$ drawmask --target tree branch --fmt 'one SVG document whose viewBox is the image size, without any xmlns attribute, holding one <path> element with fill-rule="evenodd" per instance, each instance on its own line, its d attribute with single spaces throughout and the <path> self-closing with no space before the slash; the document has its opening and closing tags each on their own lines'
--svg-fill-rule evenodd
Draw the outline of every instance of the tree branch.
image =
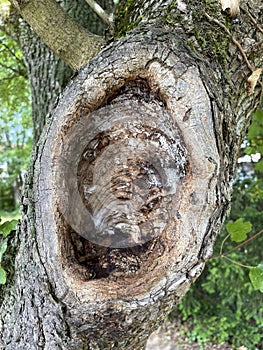
<svg viewBox="0 0 263 350">
<path fill-rule="evenodd" d="M 3 64 L 5 63 L 0 62 L 0 66 L 7 69 L 8 70 L 10 70 L 15 73 L 26 78 L 27 77 L 27 73 L 26 70 L 23 70 L 17 69 L 8 65 Z"/>
<path fill-rule="evenodd" d="M 113 29 L 113 16 L 111 13 L 110 15 L 106 13 L 103 9 L 98 3 L 93 0 L 85 0 L 92 9 L 103 21 L 103 22 L 109 26 L 112 31 Z"/>
<path fill-rule="evenodd" d="M 242 12 L 243 10 L 251 20 L 253 23 L 261 33 L 263 33 L 263 29 L 256 20 L 250 13 L 247 9 L 243 8 L 241 8 Z"/>
<path fill-rule="evenodd" d="M 63 9 L 59 6 L 55 0 L 19 0 L 21 1 L 11 0 L 12 4 L 16 7 L 22 16 L 46 44 L 51 49 L 74 70 L 77 69 L 86 63 L 99 52 L 101 47 L 104 43 L 104 39 L 101 37 L 91 33 L 81 26 L 73 19 L 65 13 Z"/>
<path fill-rule="evenodd" d="M 225 252 L 222 252 L 223 248 L 223 246 L 226 240 L 230 235 L 227 235 L 223 241 L 221 245 L 220 252 L 220 254 L 215 256 L 210 257 L 208 260 L 212 260 L 213 259 L 225 257 L 225 255 L 227 255 L 235 251 L 243 246 L 253 240 L 257 237 L 263 233 L 263 230 L 260 231 L 254 235 L 250 237 L 236 246 L 229 250 Z"/>
<path fill-rule="evenodd" d="M 242 242 L 233 248 L 222 254 L 225 255 L 229 254 L 240 248 L 244 245 L 255 239 L 257 237 L 263 233 L 263 230 L 260 231 L 246 240 Z"/>
<path fill-rule="evenodd" d="M 26 68 L 24 63 L 22 59 L 20 59 L 17 57 L 15 52 L 9 48 L 6 44 L 2 42 L 1 44 L 4 48 L 4 49 L 0 51 L 1 52 L 2 52 L 6 49 L 11 55 L 14 58 L 18 61 L 18 63 L 24 66 L 24 68 Z"/>
</svg>

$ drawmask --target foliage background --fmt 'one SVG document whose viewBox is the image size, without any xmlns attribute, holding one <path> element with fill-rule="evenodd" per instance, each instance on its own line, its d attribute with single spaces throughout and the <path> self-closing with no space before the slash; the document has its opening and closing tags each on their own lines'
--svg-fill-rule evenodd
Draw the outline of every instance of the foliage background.
<svg viewBox="0 0 263 350">
<path fill-rule="evenodd" d="M 200 345 L 208 342 L 227 343 L 231 344 L 234 349 L 245 345 L 250 350 L 263 350 L 263 294 L 253 289 L 248 276 L 248 269 L 230 262 L 222 258 L 208 260 L 203 273 L 183 299 L 176 310 L 169 317 L 171 322 L 176 322 L 176 319 L 181 318 L 187 326 L 187 334 L 189 341 L 198 341 Z M 240 155 L 244 162 L 238 163 L 238 170 L 232 198 L 232 206 L 228 221 L 241 218 L 252 223 L 253 229 L 249 235 L 250 237 L 263 229 L 263 162 L 262 158 L 263 148 L 263 110 L 258 110 L 255 114 Z M 249 243 L 229 255 L 234 260 L 245 265 L 257 265 L 263 262 L 263 233 Z M 225 226 L 217 239 L 214 249 L 214 256 L 219 255 L 222 242 L 227 235 Z M 225 252 L 236 245 L 228 239 L 224 247 Z M 252 157 L 243 157 L 247 155 Z"/>
<path fill-rule="evenodd" d="M 0 40 L 1 44 L 0 51 L 0 181 L 0 210 L 15 210 L 17 204 L 15 196 L 17 191 L 19 192 L 23 175 L 29 163 L 32 146 L 32 124 L 31 115 L 30 92 L 26 69 L 20 49 L 17 43 L 11 38 L 7 36 L 4 32 L 0 31 Z"/>
</svg>

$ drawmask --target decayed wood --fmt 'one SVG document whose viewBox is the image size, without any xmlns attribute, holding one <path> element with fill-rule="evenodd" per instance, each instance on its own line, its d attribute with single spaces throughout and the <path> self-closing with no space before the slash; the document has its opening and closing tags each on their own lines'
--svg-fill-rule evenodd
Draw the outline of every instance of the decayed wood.
<svg viewBox="0 0 263 350">
<path fill-rule="evenodd" d="M 211 255 L 213 242 L 228 207 L 235 162 L 238 149 L 258 97 L 258 85 L 253 95 L 247 96 L 246 85 L 247 68 L 234 45 L 229 45 L 230 37 L 224 43 L 223 54 L 213 50 L 213 60 L 209 55 L 214 42 L 207 37 L 203 47 L 193 34 L 194 30 L 216 32 L 219 39 L 225 40 L 224 31 L 219 28 L 217 32 L 207 20 L 199 6 L 191 7 L 195 2 L 188 2 L 187 9 L 180 9 L 185 20 L 178 20 L 178 8 L 163 23 L 176 22 L 177 31 L 158 29 L 157 25 L 144 27 L 111 45 L 80 71 L 68 87 L 39 143 L 33 167 L 28 179 L 23 205 L 24 218 L 14 246 L 19 247 L 14 278 L 9 283 L 1 309 L 0 332 L 0 347 L 6 349 L 143 349 L 148 336 L 184 294 L 203 268 L 205 259 Z M 125 216 L 125 225 L 131 233 L 128 247 L 117 248 L 116 240 L 99 245 L 95 237 L 90 237 L 90 231 L 79 231 L 79 221 L 84 219 L 77 208 L 88 217 L 107 204 L 105 214 L 110 228 L 120 223 L 111 210 L 124 201 L 129 202 L 135 215 L 130 222 Z M 141 218 L 146 226 L 161 221 L 162 208 L 166 225 L 150 232 L 150 237 L 142 241 L 144 231 L 139 231 Z M 102 231 L 85 217 L 80 228 L 94 226 L 96 234 Z M 243 30 L 257 41 L 253 23 Z M 117 163 L 119 144 L 122 152 L 126 152 L 128 159 L 120 157 L 121 167 Z M 106 198 L 99 179 L 92 174 L 100 175 L 107 183 L 105 188 Z M 254 66 L 263 59 L 253 51 Z M 68 190 L 70 179 L 74 180 L 73 185 L 73 192 Z M 164 168 L 155 165 L 164 158 Z M 126 136 L 133 141 L 125 148 Z M 151 13 L 151 6 L 146 6 L 145 13 Z M 146 157 L 148 163 L 141 161 L 142 155 Z M 107 152 L 114 155 L 110 162 Z M 121 188 L 125 178 L 125 191 Z M 127 212 L 122 208 L 122 218 Z M 104 165 L 110 165 L 108 173 Z M 169 189 L 169 178 L 173 183 Z M 96 198 L 104 198 L 100 203 Z M 154 185 L 148 179 L 154 179 Z"/>
<path fill-rule="evenodd" d="M 57 109 L 37 165 L 40 173 L 35 189 L 36 198 L 37 226 L 43 228 L 38 231 L 38 244 L 43 256 L 49 280 L 53 286 L 57 298 L 75 314 L 74 318 L 69 316 L 67 321 L 73 334 L 84 334 L 101 348 L 117 343 L 116 348 L 140 349 L 146 338 L 175 302 L 181 298 L 203 267 L 205 257 L 211 250 L 211 245 L 202 245 L 224 210 L 217 203 L 219 157 L 214 137 L 212 113 L 208 96 L 193 59 L 181 50 L 178 42 L 176 50 L 169 50 L 161 41 L 169 42 L 169 35 L 161 32 L 147 36 L 139 34 L 117 44 L 119 58 L 112 60 L 112 55 L 116 47 L 110 48 L 83 70 L 66 91 Z M 137 164 L 141 159 L 154 168 L 151 175 L 159 178 L 157 208 L 146 208 L 152 217 L 145 217 L 142 199 L 150 194 L 150 188 L 141 190 L 140 197 L 123 198 L 124 194 L 116 201 L 111 185 L 115 178 L 119 178 L 120 163 L 126 166 L 129 159 L 132 165 L 126 177 L 126 184 L 130 181 L 135 187 L 135 180 L 139 178 L 136 173 L 142 166 Z M 119 234 L 112 234 L 113 244 L 108 242 L 108 235 L 101 248 L 94 233 L 80 230 L 92 227 L 91 218 L 95 222 L 97 199 L 102 207 L 106 204 L 102 219 L 107 219 L 102 231 L 115 227 L 124 220 L 129 227 L 131 247 L 118 249 L 118 242 L 126 232 L 123 228 Z M 83 199 L 82 188 L 85 184 L 91 188 L 97 187 L 93 198 Z M 88 149 L 89 156 L 83 162 L 83 155 L 87 153 L 87 145 L 102 143 L 104 150 Z M 117 207 L 122 214 L 128 214 L 123 218 L 110 218 Z M 138 224 L 137 219 L 144 224 L 150 236 L 144 240 L 144 230 Z M 122 208 L 128 202 L 131 206 L 128 213 Z M 79 233 L 88 238 L 92 243 L 80 237 Z M 152 322 L 145 322 L 150 317 Z"/>
</svg>

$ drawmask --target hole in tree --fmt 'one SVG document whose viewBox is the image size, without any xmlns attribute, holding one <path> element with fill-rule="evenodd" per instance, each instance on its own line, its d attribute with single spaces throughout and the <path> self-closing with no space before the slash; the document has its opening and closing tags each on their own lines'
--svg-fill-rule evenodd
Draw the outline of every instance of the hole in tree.
<svg viewBox="0 0 263 350">
<path fill-rule="evenodd" d="M 61 229 L 60 242 L 62 259 L 74 278 L 84 281 L 106 278 L 116 278 L 136 276 L 146 263 L 156 264 L 157 259 L 165 252 L 165 245 L 161 234 L 151 236 L 143 243 L 125 248 L 113 248 L 100 245 L 82 237 L 67 224 L 66 220 L 60 217 L 58 224 Z M 127 159 L 126 163 L 116 171 L 116 177 L 109 180 L 109 187 L 113 197 L 123 202 L 129 202 L 134 192 L 143 204 L 139 206 L 139 213 L 142 219 L 138 221 L 138 226 L 144 224 L 155 215 L 155 211 L 162 205 L 163 186 L 160 175 L 153 166 L 143 159 L 131 160 Z M 97 157 L 101 156 L 106 148 L 113 145 L 116 141 L 110 133 L 101 131 L 97 133 L 93 139 L 89 140 L 78 165 L 78 189 L 82 200 L 87 209 L 93 214 L 94 207 L 88 202 L 94 191 L 92 184 L 94 165 Z M 156 103 L 160 109 L 165 109 L 165 104 L 158 95 L 152 92 L 146 80 L 138 79 L 130 82 L 109 96 L 104 106 L 116 104 L 132 100 L 143 102 L 152 106 Z M 178 174 L 178 179 L 186 174 L 188 163 L 185 149 L 159 129 L 142 124 L 144 132 L 140 131 L 138 125 L 133 133 L 134 140 L 141 141 L 148 139 L 159 147 L 163 144 L 172 145 L 171 149 L 176 149 L 178 159 L 185 158 L 183 162 L 176 162 L 168 169 Z M 130 130 L 118 133 L 118 138 L 128 139 L 132 136 Z M 169 217 L 161 213 L 164 223 L 163 228 L 168 221 Z M 118 129 L 112 131 L 117 135 Z M 152 226 L 153 231 L 157 227 Z"/>
</svg>

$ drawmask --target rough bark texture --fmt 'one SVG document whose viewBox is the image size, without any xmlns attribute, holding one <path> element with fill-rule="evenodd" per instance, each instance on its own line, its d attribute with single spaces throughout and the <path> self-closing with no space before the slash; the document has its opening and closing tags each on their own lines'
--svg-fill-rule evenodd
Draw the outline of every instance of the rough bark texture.
<svg viewBox="0 0 263 350">
<path fill-rule="evenodd" d="M 248 96 L 246 80 L 251 73 L 237 46 L 233 44 L 223 28 L 217 25 L 213 18 L 224 24 L 241 43 L 253 67 L 262 66 L 262 36 L 245 11 L 250 12 L 257 21 L 263 15 L 259 0 L 245 3 L 238 22 L 220 11 L 220 1 L 199 2 L 149 1 L 140 3 L 129 1 L 120 3 L 119 13 L 125 11 L 130 29 L 140 22 L 140 26 L 105 49 L 78 73 L 66 89 L 39 143 L 23 201 L 24 217 L 21 228 L 16 237 L 17 256 L 14 276 L 7 289 L 1 310 L 1 349 L 143 349 L 149 335 L 184 294 L 201 272 L 205 261 L 211 254 L 216 233 L 220 228 L 229 204 L 236 157 L 252 113 L 259 101 L 260 85 Z M 101 236 L 106 239 L 101 247 L 95 239 L 108 229 L 111 234 Z M 123 25 L 119 14 L 118 34 L 123 34 Z M 127 246 L 116 247 L 116 242 L 122 242 L 124 235 Z"/>
<path fill-rule="evenodd" d="M 14 1 L 12 3 L 20 12 L 23 17 L 34 29 L 34 30 L 51 49 L 67 64 L 74 70 L 79 68 L 91 58 L 97 54 L 105 42 L 103 38 L 89 32 L 63 10 L 56 0 L 26 0 Z"/>
<path fill-rule="evenodd" d="M 20 34 L 19 38 L 26 64 L 32 93 L 32 104 L 34 131 L 34 139 L 36 144 L 47 121 L 50 117 L 53 108 L 56 101 L 68 82 L 70 78 L 74 73 L 56 54 L 47 47 L 39 37 L 31 28 L 31 27 L 23 21 L 20 25 Z M 105 31 L 105 27 L 101 21 L 90 9 L 84 0 L 73 1 L 57 1 L 71 17 L 76 19 L 83 27 L 99 35 L 103 35 Z M 107 2 L 108 9 L 111 10 L 111 3 Z M 103 1 L 102 5 L 106 5 Z"/>
</svg>

